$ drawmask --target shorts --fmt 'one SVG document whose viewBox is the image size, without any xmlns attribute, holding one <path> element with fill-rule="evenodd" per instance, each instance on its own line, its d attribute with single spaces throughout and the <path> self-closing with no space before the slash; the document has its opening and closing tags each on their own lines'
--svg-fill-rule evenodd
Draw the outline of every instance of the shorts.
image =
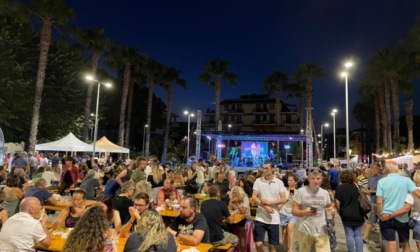
<svg viewBox="0 0 420 252">
<path fill-rule="evenodd" d="M 223 231 L 223 239 L 219 241 L 213 242 L 212 243 L 213 246 L 219 246 L 224 245 L 228 243 L 230 243 L 233 245 L 230 247 L 236 247 L 239 241 L 239 238 L 235 235 L 231 233 Z"/>
<path fill-rule="evenodd" d="M 413 230 L 413 234 L 412 237 L 414 241 L 419 242 L 420 242 L 420 233 L 418 233 Z"/>
<path fill-rule="evenodd" d="M 289 223 L 296 224 L 297 220 L 298 222 L 298 217 L 294 216 L 289 216 L 281 214 L 280 215 L 280 226 L 287 226 Z"/>
<path fill-rule="evenodd" d="M 278 245 L 280 244 L 279 239 L 279 234 L 280 236 L 279 229 L 279 225 L 277 224 L 266 224 L 262 222 L 256 221 L 254 223 L 254 228 L 253 233 L 255 242 L 264 242 L 265 231 L 266 232 L 267 231 L 269 245 Z"/>
<path fill-rule="evenodd" d="M 371 207 L 372 209 L 370 213 L 369 218 L 367 222 L 370 224 L 374 224 L 378 222 L 378 216 L 376 212 L 376 203 L 372 204 L 371 203 Z"/>
<path fill-rule="evenodd" d="M 381 221 L 379 222 L 381 233 L 382 239 L 386 241 L 395 241 L 396 239 L 395 235 L 395 231 L 397 232 L 399 240 L 400 243 L 404 243 L 408 242 L 409 238 L 409 228 L 408 223 L 404 223 L 399 221 L 395 219 L 390 219 L 392 220 L 385 221 Z"/>
</svg>

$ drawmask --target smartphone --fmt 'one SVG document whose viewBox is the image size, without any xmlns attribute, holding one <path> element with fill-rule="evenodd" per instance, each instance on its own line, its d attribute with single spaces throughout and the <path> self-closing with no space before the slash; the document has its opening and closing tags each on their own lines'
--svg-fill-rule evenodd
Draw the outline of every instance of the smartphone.
<svg viewBox="0 0 420 252">
<path fill-rule="evenodd" d="M 289 193 L 291 194 L 289 195 L 294 195 L 294 189 L 291 189 Z"/>
<path fill-rule="evenodd" d="M 315 213 L 316 211 L 317 213 L 317 208 L 315 207 L 310 207 L 311 211 Z"/>
</svg>

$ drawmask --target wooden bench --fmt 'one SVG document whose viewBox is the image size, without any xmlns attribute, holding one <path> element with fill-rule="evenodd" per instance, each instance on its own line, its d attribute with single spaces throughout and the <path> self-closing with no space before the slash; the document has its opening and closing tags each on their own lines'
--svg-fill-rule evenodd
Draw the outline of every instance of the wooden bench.
<svg viewBox="0 0 420 252">
<path fill-rule="evenodd" d="M 225 251 L 229 250 L 232 246 L 232 244 L 230 243 L 226 243 L 226 244 L 218 246 L 214 246 L 213 245 L 212 250 L 217 251 Z"/>
</svg>

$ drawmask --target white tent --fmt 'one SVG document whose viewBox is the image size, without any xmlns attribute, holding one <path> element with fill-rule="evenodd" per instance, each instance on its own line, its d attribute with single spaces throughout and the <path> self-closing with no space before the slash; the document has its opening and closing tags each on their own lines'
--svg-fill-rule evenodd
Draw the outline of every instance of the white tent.
<svg viewBox="0 0 420 252">
<path fill-rule="evenodd" d="M 411 171 L 413 170 L 413 162 L 412 160 L 413 156 L 411 155 L 404 155 L 406 156 L 402 156 L 391 159 L 398 164 L 407 164 L 408 166 L 408 170 Z"/>
<path fill-rule="evenodd" d="M 127 148 L 122 147 L 113 143 L 110 141 L 104 136 L 96 142 L 96 148 L 100 148 L 102 151 L 100 152 L 115 153 L 129 153 L 129 149 Z M 93 142 L 91 145 L 93 146 Z"/>
<path fill-rule="evenodd" d="M 93 146 L 86 143 L 78 139 L 74 134 L 70 133 L 68 135 L 56 141 L 41 144 L 37 144 L 35 147 L 36 152 L 37 151 L 58 151 L 79 152 L 92 152 L 93 150 Z M 102 152 L 104 151 L 100 148 L 96 147 L 96 151 L 98 152 Z"/>
</svg>

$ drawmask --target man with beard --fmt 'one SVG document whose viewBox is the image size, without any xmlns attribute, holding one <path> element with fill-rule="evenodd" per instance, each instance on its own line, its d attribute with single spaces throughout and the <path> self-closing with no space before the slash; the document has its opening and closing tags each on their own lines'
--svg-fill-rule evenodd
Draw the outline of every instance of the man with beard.
<svg viewBox="0 0 420 252">
<path fill-rule="evenodd" d="M 196 212 L 196 201 L 191 196 L 186 198 L 182 199 L 180 206 L 180 214 L 171 224 L 167 229 L 175 238 L 183 244 L 192 246 L 196 246 L 202 243 L 210 243 L 209 232 L 207 224 L 205 217 L 201 214 Z"/>
</svg>

